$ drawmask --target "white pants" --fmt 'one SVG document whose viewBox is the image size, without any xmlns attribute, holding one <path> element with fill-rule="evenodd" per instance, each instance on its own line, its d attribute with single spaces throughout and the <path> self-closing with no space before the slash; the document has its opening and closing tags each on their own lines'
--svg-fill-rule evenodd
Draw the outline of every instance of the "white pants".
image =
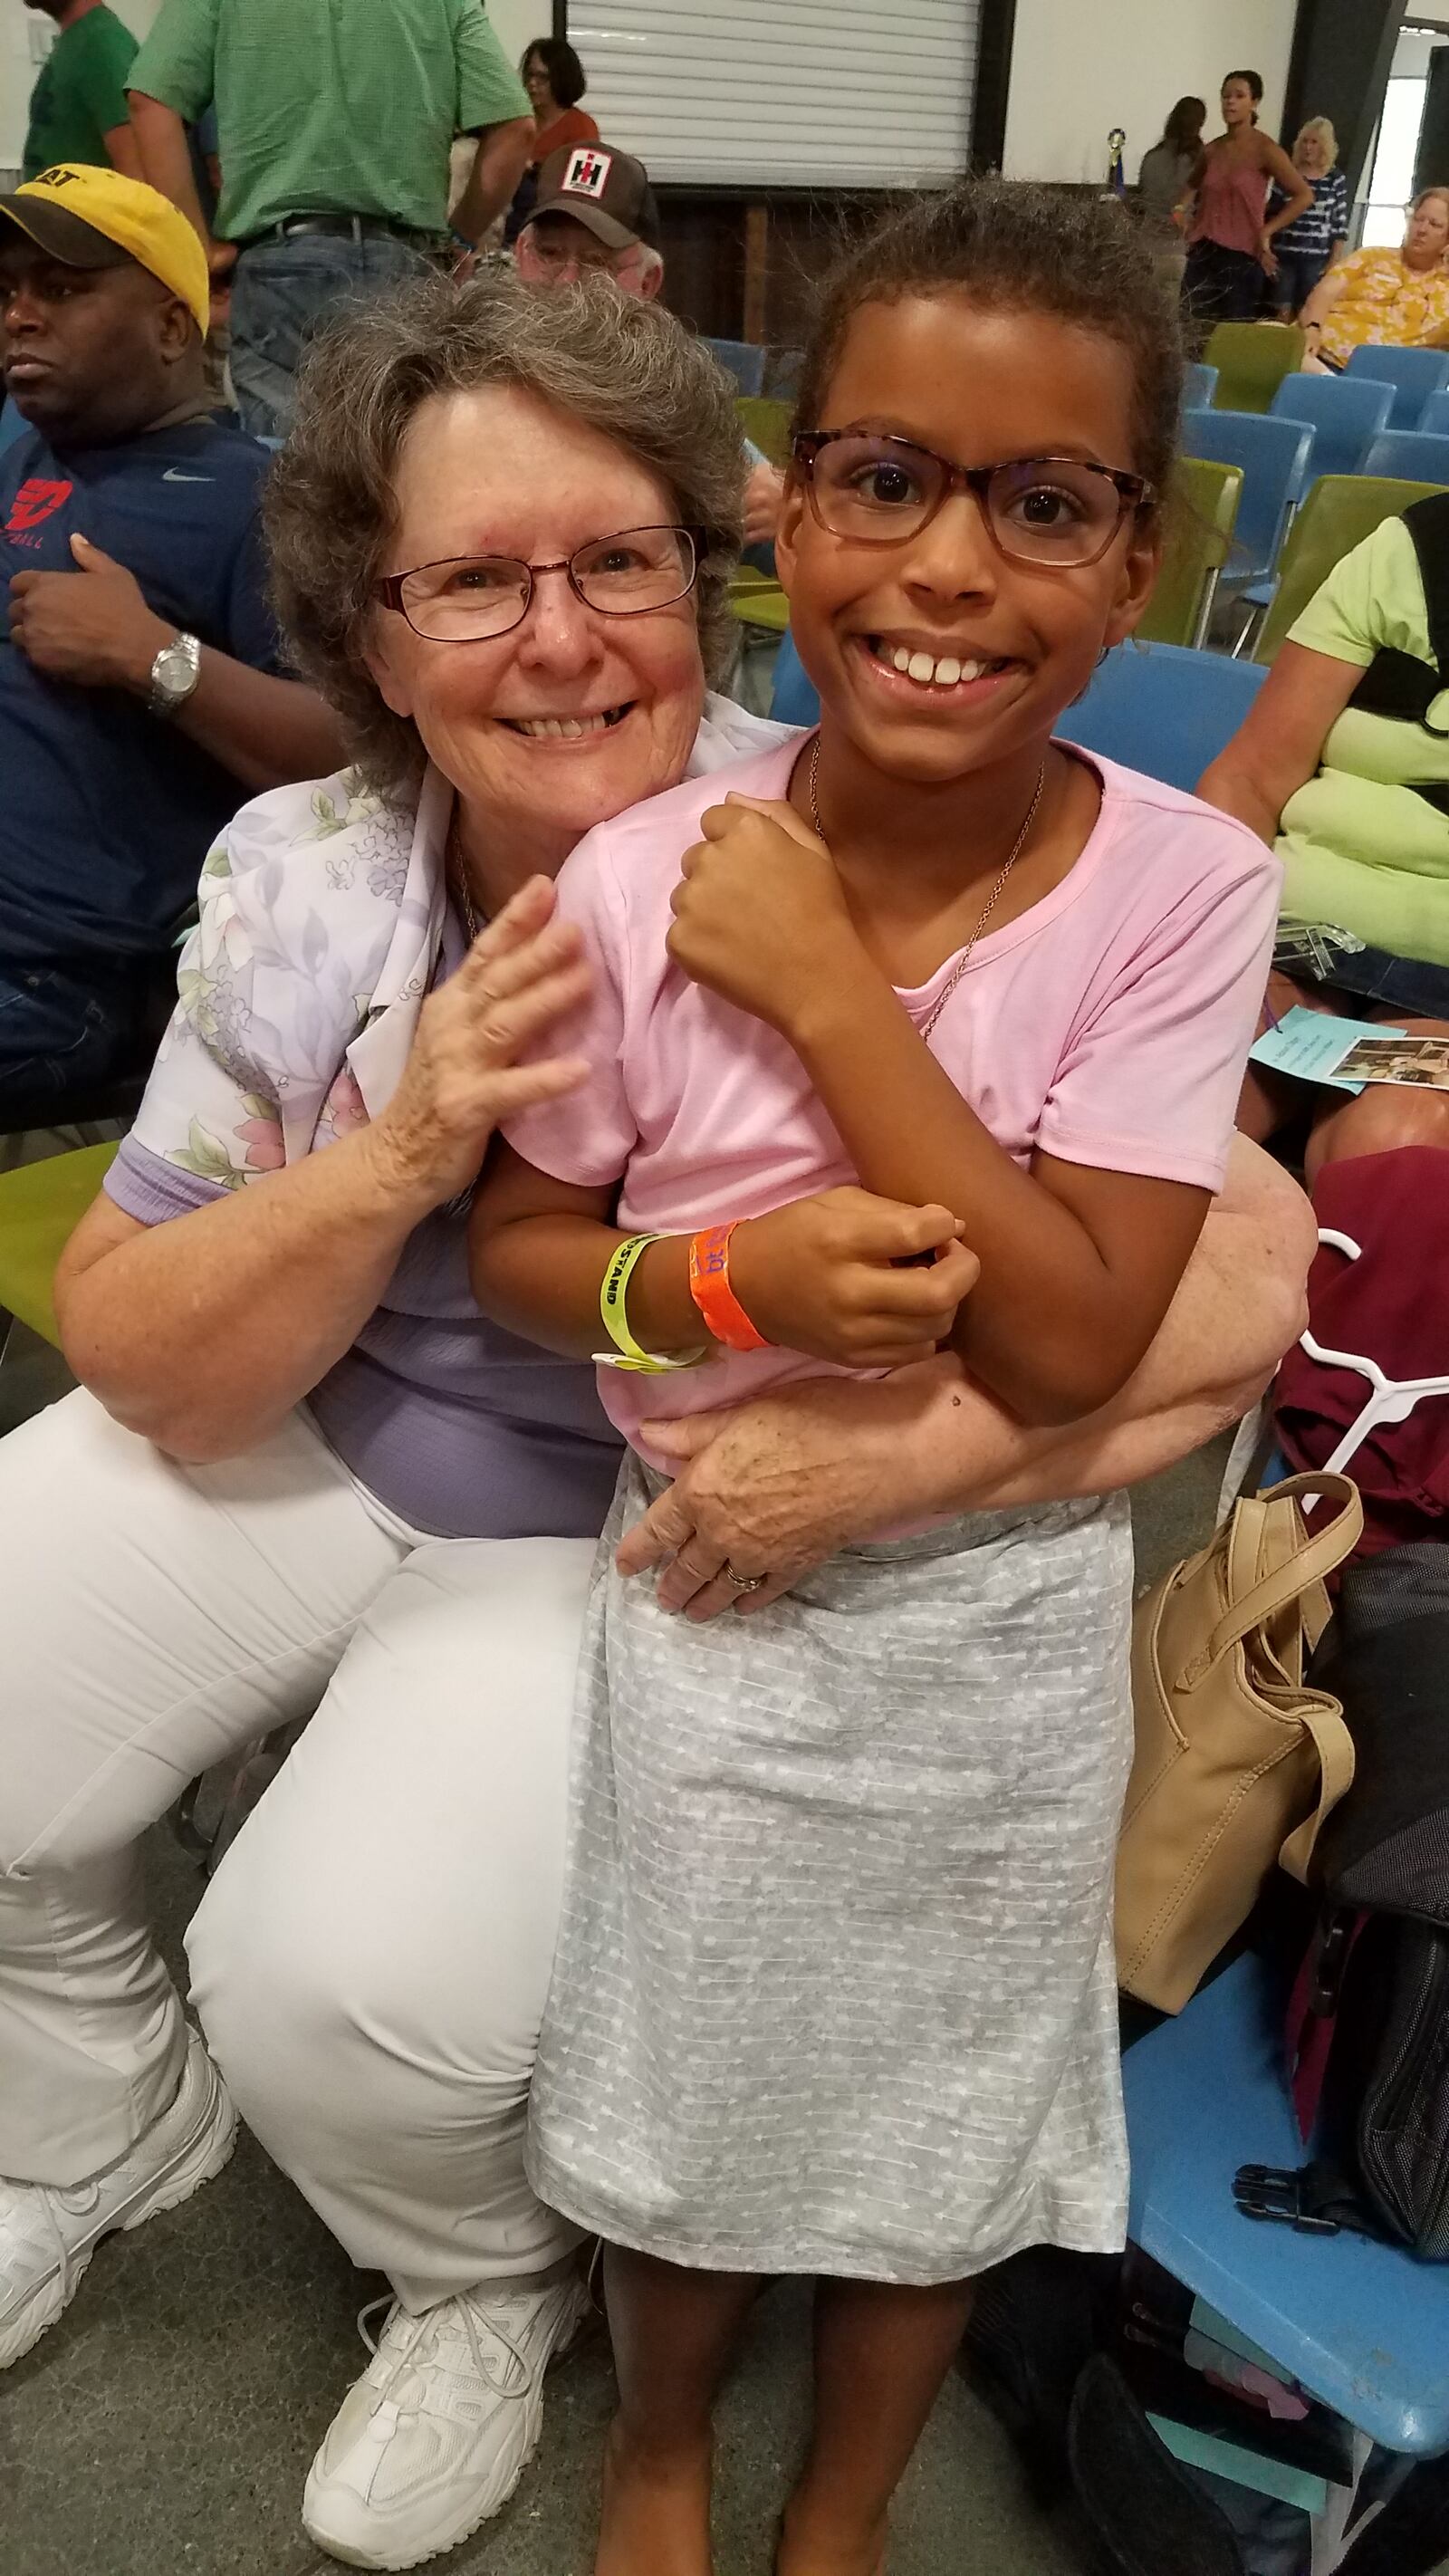
<svg viewBox="0 0 1449 2576">
<path fill-rule="evenodd" d="M 174 2095 L 185 2048 L 182 2011 L 143 1916 L 135 1843 L 198 1771 L 260 1732 L 316 1709 L 305 1734 L 222 1864 L 187 1939 L 196 2006 L 244 2117 L 359 2265 L 383 2269 L 415 2309 L 489 2278 L 528 2279 L 562 2259 L 575 2233 L 530 2194 L 521 2162 L 528 2089 L 555 1939 L 563 1857 L 569 1715 L 592 1543 L 581 1539 L 416 1542 L 372 1512 L 304 1415 L 244 1459 L 201 1469 L 170 1462 L 79 1391 L 0 1442 L 0 2175 L 59 2184 L 77 2181 L 123 2154 Z"/>
</svg>

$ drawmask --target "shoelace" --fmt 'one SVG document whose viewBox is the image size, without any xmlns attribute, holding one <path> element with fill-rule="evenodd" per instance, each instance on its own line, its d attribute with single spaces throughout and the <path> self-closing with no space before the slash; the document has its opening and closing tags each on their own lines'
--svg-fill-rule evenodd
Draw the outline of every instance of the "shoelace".
<svg viewBox="0 0 1449 2576">
<path fill-rule="evenodd" d="M 534 2377 L 517 2343 L 497 2324 L 490 2321 L 487 2332 L 503 2349 L 518 2371 L 518 2384 L 510 2385 L 497 2374 L 490 2357 L 485 2354 L 471 2306 L 465 2296 L 451 2303 L 460 2312 L 466 2341 L 480 2381 L 503 2398 L 519 2399 L 527 2395 Z M 395 2316 L 404 2330 L 398 2337 L 400 2359 L 407 2358 L 432 2321 L 431 2311 L 416 2317 L 405 2315 L 398 2302 L 384 2296 L 366 2304 L 358 2313 L 357 2326 L 362 2340 L 374 2357 L 379 2353 Z M 390 2313 L 375 2341 L 367 2322 L 383 2309 Z M 405 2330 L 410 2327 L 416 2330 L 409 2336 Z"/>
</svg>

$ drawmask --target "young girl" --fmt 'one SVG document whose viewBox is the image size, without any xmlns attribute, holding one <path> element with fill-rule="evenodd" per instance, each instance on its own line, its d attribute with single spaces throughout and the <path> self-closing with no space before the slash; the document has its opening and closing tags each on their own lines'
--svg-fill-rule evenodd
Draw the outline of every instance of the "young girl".
<svg viewBox="0 0 1449 2576">
<path fill-rule="evenodd" d="M 807 1373 L 890 1369 L 947 1340 L 1028 1421 L 1087 1414 L 1125 1382 L 1159 1326 L 1219 1180 L 1269 957 L 1279 872 L 1255 836 L 1182 795 L 1053 742 L 1053 728 L 1149 597 L 1181 378 L 1173 318 L 1147 252 L 1108 211 L 997 182 L 912 208 L 856 253 L 834 284 L 806 367 L 778 552 L 800 654 L 823 702 L 820 729 L 718 777 L 671 791 L 588 836 L 559 879 L 561 910 L 584 927 L 596 991 L 566 1043 L 594 1066 L 584 1090 L 523 1117 L 479 1194 L 471 1238 L 483 1307 L 563 1351 L 608 1351 L 602 1393 L 632 1446 L 598 1566 L 581 1694 L 568 1895 L 533 2104 L 532 2173 L 541 2196 L 603 2238 L 621 2404 L 608 2449 L 598 2576 L 707 2576 L 710 2405 L 736 2329 L 764 2274 L 817 2274 L 814 2435 L 780 2538 L 779 2576 L 879 2576 L 889 2502 L 962 2332 L 973 2274 L 1032 2242 L 1111 2250 L 1123 2242 L 1126 2179 L 1110 1922 L 1114 1841 L 1129 1758 L 1130 1531 L 1124 1498 L 977 1516 L 849 1549 L 760 1615 L 690 1625 L 613 1567 L 613 1546 L 664 1483 L 650 1424 Z M 696 1566 L 750 1603 L 766 1565 Z"/>
</svg>

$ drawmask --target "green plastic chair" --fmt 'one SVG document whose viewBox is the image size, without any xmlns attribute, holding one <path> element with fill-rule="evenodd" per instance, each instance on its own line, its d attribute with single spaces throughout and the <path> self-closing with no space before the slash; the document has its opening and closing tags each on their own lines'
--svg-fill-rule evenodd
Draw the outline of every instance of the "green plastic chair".
<svg viewBox="0 0 1449 2576">
<path fill-rule="evenodd" d="M 119 1146 L 109 1141 L 25 1164 L 0 1175 L 0 1355 L 16 1318 L 54 1347 L 60 1346 L 51 1293 L 56 1267 L 70 1234 L 94 1198 Z"/>
<path fill-rule="evenodd" d="M 1147 610 L 1136 632 L 1146 641 L 1200 647 L 1206 635 L 1218 578 L 1230 551 L 1243 480 L 1241 468 L 1206 459 L 1180 458 L 1174 471 L 1174 487 L 1168 505 L 1163 563 Z"/>
<path fill-rule="evenodd" d="M 731 580 L 730 604 L 735 617 L 742 625 L 780 635 L 786 631 L 789 621 L 789 603 L 783 590 L 777 582 L 747 566 L 741 566 Z"/>
<path fill-rule="evenodd" d="M 1205 363 L 1219 368 L 1214 404 L 1217 409 L 1265 413 L 1270 409 L 1275 392 L 1285 376 L 1301 367 L 1306 335 L 1298 325 L 1229 322 L 1216 325 L 1202 354 Z"/>
<path fill-rule="evenodd" d="M 1355 475 L 1324 476 L 1312 484 L 1284 542 L 1278 584 L 1256 643 L 1254 660 L 1271 663 L 1288 631 L 1337 563 L 1389 516 L 1401 514 L 1408 505 L 1441 487 L 1417 482 Z"/>
<path fill-rule="evenodd" d="M 774 465 L 782 467 L 789 461 L 789 436 L 792 408 L 790 401 L 762 396 L 737 396 L 736 406 L 744 433 Z"/>
</svg>

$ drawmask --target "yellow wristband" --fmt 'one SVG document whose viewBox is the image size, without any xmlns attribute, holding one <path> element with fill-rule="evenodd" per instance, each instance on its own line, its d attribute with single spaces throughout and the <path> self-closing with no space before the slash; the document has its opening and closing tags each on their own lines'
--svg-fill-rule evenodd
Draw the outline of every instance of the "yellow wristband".
<svg viewBox="0 0 1449 2576">
<path fill-rule="evenodd" d="M 600 1314 L 606 1331 L 616 1347 L 613 1351 L 594 1353 L 595 1364 L 641 1373 L 667 1373 L 696 1366 L 707 1356 L 703 1348 L 672 1358 L 650 1353 L 637 1340 L 630 1329 L 627 1314 L 627 1284 L 643 1252 L 662 1237 L 653 1233 L 641 1233 L 625 1239 L 617 1247 L 605 1271 L 600 1294 Z"/>
</svg>

